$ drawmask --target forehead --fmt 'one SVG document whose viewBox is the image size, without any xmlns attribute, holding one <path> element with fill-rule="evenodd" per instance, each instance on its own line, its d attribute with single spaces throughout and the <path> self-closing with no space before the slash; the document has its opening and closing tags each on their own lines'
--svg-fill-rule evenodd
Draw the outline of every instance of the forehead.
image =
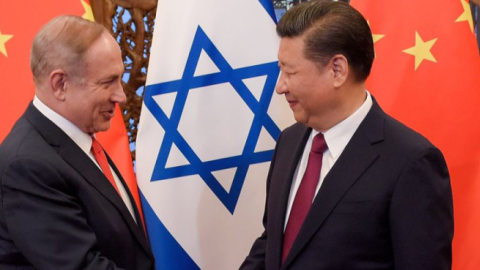
<svg viewBox="0 0 480 270">
<path fill-rule="evenodd" d="M 92 69 L 92 71 L 97 72 L 110 72 L 123 72 L 123 63 L 120 49 L 116 41 L 109 35 L 104 33 L 96 40 L 94 42 L 87 51 L 85 58 L 88 69 Z"/>
<path fill-rule="evenodd" d="M 121 52 L 119 47 L 116 41 L 109 35 L 104 33 L 93 42 L 87 51 L 87 57 L 91 60 L 100 60 L 105 57 L 112 58 L 121 57 Z"/>
<path fill-rule="evenodd" d="M 281 39 L 279 49 L 278 55 L 279 61 L 281 66 L 286 66 L 295 65 L 296 62 L 300 61 L 305 60 L 303 53 L 304 49 L 304 45 L 303 36 L 291 38 L 289 37 L 285 37 Z"/>
</svg>

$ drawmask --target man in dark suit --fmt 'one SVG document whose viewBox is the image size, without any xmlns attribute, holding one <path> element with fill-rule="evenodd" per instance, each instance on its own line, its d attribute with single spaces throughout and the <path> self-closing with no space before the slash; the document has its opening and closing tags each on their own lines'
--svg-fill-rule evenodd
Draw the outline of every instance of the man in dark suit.
<svg viewBox="0 0 480 270">
<path fill-rule="evenodd" d="M 35 98 L 13 128 L 0 147 L 0 269 L 40 269 L 49 270 L 90 269 L 94 270 L 109 269 L 148 270 L 154 269 L 154 259 L 149 246 L 138 210 L 130 192 L 119 172 L 95 139 L 94 134 L 109 129 L 116 104 L 125 102 L 126 98 L 121 85 L 121 79 L 124 69 L 120 50 L 116 42 L 103 26 L 74 16 L 62 16 L 54 19 L 42 28 L 33 41 L 31 55 L 31 66 L 36 89 Z"/>
<path fill-rule="evenodd" d="M 282 71 L 276 90 L 278 94 L 284 94 L 297 122 L 282 133 L 278 140 L 267 181 L 267 197 L 264 218 L 264 232 L 255 242 L 241 269 L 262 269 L 381 270 L 451 270 L 451 244 L 453 236 L 453 212 L 451 188 L 447 167 L 441 152 L 425 138 L 384 113 L 373 97 L 365 89 L 365 81 L 370 72 L 374 57 L 373 41 L 369 27 L 363 16 L 345 2 L 313 1 L 298 5 L 287 12 L 277 25 L 277 32 L 281 38 L 279 53 L 279 65 Z"/>
</svg>

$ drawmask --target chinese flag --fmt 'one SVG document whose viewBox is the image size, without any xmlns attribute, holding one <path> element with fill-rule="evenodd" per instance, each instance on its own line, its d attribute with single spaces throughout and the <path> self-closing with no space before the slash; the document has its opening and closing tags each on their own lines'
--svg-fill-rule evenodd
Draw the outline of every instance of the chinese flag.
<svg viewBox="0 0 480 270">
<path fill-rule="evenodd" d="M 43 0 L 41 1 L 0 1 L 0 116 L 2 120 L 0 127 L 0 144 L 8 133 L 15 122 L 22 114 L 34 96 L 35 90 L 33 79 L 30 69 L 30 48 L 34 37 L 41 27 L 54 17 L 65 14 L 81 16 L 87 19 L 93 20 L 93 14 L 88 0 Z M 140 210 L 140 202 L 128 143 L 128 139 L 121 112 L 117 105 L 116 114 L 109 131 L 97 135 L 98 139 L 109 154 L 120 171 L 134 197 L 134 199 Z"/>
<path fill-rule="evenodd" d="M 352 0 L 351 4 L 361 12 L 369 22 L 375 43 L 376 56 L 371 75 L 367 82 L 367 88 L 388 113 L 425 136 L 444 153 L 450 171 L 454 200 L 455 230 L 453 246 L 453 270 L 480 270 L 480 258 L 478 254 L 480 245 L 480 60 L 473 27 L 470 6 L 466 0 L 421 0 L 382 1 L 366 0 Z"/>
</svg>

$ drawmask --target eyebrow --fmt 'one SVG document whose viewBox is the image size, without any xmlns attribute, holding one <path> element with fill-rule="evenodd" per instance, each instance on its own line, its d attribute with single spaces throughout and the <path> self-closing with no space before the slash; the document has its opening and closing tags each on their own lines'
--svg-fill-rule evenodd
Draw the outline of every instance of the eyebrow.
<svg viewBox="0 0 480 270">
<path fill-rule="evenodd" d="M 294 70 L 295 68 L 296 67 L 291 64 L 285 63 L 280 61 L 278 62 L 279 64 L 279 68 L 282 70 L 292 70 L 292 69 Z"/>
</svg>

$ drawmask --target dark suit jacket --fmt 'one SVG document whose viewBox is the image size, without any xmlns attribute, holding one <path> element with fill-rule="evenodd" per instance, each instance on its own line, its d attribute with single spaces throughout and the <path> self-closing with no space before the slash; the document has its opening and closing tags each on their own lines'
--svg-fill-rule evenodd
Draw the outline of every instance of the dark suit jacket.
<svg viewBox="0 0 480 270">
<path fill-rule="evenodd" d="M 135 211 L 137 225 L 121 198 L 98 167 L 63 131 L 30 104 L 23 116 L 19 119 L 8 136 L 0 146 L 0 269 L 42 269 L 49 270 L 90 269 L 94 270 L 113 269 L 141 270 L 154 269 L 154 259 L 144 233 L 140 217 L 130 192 L 126 188 Z M 109 159 L 110 164 L 126 187 L 119 172 Z"/>
<path fill-rule="evenodd" d="M 281 265 L 281 257 L 286 209 L 293 176 L 311 130 L 302 124 L 295 124 L 284 131 L 278 141 L 267 180 L 267 198 L 264 219 L 265 231 L 255 242 L 241 269 L 358 270 L 390 269 L 401 270 L 438 270 L 451 269 L 451 243 L 453 236 L 453 212 L 451 188 L 447 167 L 441 152 L 422 136 L 385 114 L 374 100 L 373 106 L 326 177 L 315 199 L 296 240 L 285 262 Z"/>
</svg>

